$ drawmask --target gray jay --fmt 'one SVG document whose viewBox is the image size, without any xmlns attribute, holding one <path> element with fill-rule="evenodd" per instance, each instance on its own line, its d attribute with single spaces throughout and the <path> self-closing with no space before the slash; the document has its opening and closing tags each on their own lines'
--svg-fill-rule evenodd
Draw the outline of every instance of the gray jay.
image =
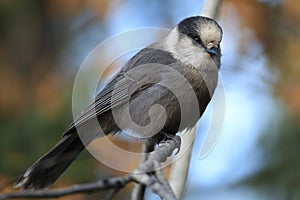
<svg viewBox="0 0 300 200">
<path fill-rule="evenodd" d="M 194 16 L 183 20 L 163 39 L 144 48 L 131 58 L 97 95 L 93 103 L 84 110 L 65 131 L 60 141 L 47 153 L 32 165 L 17 181 L 14 187 L 24 189 L 41 189 L 50 186 L 66 169 L 85 147 L 96 137 L 123 132 L 130 132 L 133 136 L 149 140 L 159 137 L 159 142 L 166 137 L 173 136 L 180 131 L 193 127 L 205 110 L 216 88 L 221 55 L 220 44 L 222 37 L 222 28 L 212 19 L 200 16 Z"/>
</svg>

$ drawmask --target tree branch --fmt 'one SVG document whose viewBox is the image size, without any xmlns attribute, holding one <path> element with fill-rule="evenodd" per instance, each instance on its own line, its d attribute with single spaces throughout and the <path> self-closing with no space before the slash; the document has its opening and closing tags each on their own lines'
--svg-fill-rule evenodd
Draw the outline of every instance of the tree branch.
<svg viewBox="0 0 300 200">
<path fill-rule="evenodd" d="M 141 163 L 144 163 L 148 158 L 148 153 L 149 153 L 154 150 L 154 144 L 158 142 L 158 138 L 154 139 L 153 137 L 153 140 L 148 140 L 143 143 L 143 146 Z M 145 189 L 146 189 L 145 185 L 139 184 L 137 183 L 133 189 L 131 195 L 131 200 L 142 200 L 144 199 Z"/>
<path fill-rule="evenodd" d="M 79 184 L 68 187 L 57 189 L 49 190 L 23 191 L 19 192 L 9 193 L 0 194 L 0 200 L 12 199 L 21 198 L 55 198 L 78 193 L 88 193 L 97 191 L 101 190 L 112 189 L 109 193 L 106 199 L 111 199 L 120 189 L 124 187 L 129 183 L 134 181 L 135 182 L 149 187 L 152 191 L 158 195 L 163 199 L 170 200 L 176 199 L 176 198 L 164 176 L 162 171 L 160 171 L 161 169 L 160 163 L 164 162 L 172 153 L 175 149 L 180 147 L 181 140 L 179 136 L 175 136 L 175 138 L 160 143 L 157 149 L 150 153 L 148 157 L 144 162 L 140 164 L 138 168 L 131 173 L 121 177 L 113 177 L 108 179 L 102 180 L 85 184 Z M 150 173 L 157 171 L 156 173 Z"/>
<path fill-rule="evenodd" d="M 179 152 L 176 156 L 175 161 L 172 166 L 171 171 L 170 178 L 170 182 L 169 180 L 172 189 L 175 193 L 177 199 L 182 199 L 182 197 L 186 182 L 188 174 L 190 164 L 190 160 L 193 147 L 193 143 L 197 130 L 197 125 L 194 126 L 194 127 L 181 133 L 182 137 L 182 143 L 181 147 L 182 151 Z"/>
<path fill-rule="evenodd" d="M 210 17 L 211 18 L 215 18 L 217 16 L 219 8 L 221 4 L 221 0 L 206 0 L 204 6 L 203 6 L 201 14 L 204 16 Z"/>
<path fill-rule="evenodd" d="M 86 193 L 113 188 L 117 188 L 115 187 L 121 188 L 123 187 L 130 182 L 134 180 L 132 178 L 129 174 L 125 176 L 121 177 L 114 177 L 107 179 L 89 183 L 85 184 L 78 184 L 68 187 L 46 191 L 47 190 L 26 191 L 22 191 L 18 192 L 2 194 L 0 196 L 0 200 L 10 199 L 15 198 L 55 198 L 68 195 L 79 193 Z"/>
</svg>

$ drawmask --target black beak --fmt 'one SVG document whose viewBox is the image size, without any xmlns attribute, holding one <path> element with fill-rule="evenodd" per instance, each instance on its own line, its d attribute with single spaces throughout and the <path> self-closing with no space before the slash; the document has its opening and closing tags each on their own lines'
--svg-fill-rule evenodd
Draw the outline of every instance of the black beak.
<svg viewBox="0 0 300 200">
<path fill-rule="evenodd" d="M 217 47 L 213 47 L 211 48 L 206 48 L 206 52 L 207 52 L 211 55 L 217 55 L 218 51 L 218 48 Z"/>
</svg>

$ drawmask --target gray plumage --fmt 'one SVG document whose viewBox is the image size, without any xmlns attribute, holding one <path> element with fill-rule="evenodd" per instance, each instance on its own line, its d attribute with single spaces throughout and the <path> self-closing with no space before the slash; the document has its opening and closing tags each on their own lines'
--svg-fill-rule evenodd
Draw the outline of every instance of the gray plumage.
<svg viewBox="0 0 300 200">
<path fill-rule="evenodd" d="M 136 137 L 148 139 L 158 134 L 174 135 L 178 132 L 194 126 L 205 110 L 214 92 L 216 86 L 221 54 L 219 45 L 222 38 L 222 31 L 219 25 L 212 19 L 197 16 L 188 18 L 180 22 L 170 33 L 166 38 L 143 49 L 132 58 L 107 84 L 95 98 L 95 102 L 87 107 L 82 113 L 67 129 L 59 143 L 29 168 L 16 182 L 15 188 L 28 189 L 38 189 L 48 187 L 58 178 L 85 147 L 89 143 L 97 137 L 109 134 L 115 134 L 119 132 L 128 132 Z M 154 105 L 161 105 L 164 109 L 159 108 Z M 95 121 L 100 124 L 95 126 Z M 149 112 L 152 108 L 153 113 Z"/>
</svg>

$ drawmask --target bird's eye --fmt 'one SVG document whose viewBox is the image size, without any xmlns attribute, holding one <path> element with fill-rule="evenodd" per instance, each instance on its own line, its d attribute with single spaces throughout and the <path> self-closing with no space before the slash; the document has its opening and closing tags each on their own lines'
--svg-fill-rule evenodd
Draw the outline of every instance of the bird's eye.
<svg viewBox="0 0 300 200">
<path fill-rule="evenodd" d="M 203 43 L 199 35 L 197 34 L 192 33 L 187 35 L 191 38 L 197 43 L 203 46 Z"/>
<path fill-rule="evenodd" d="M 195 42 L 200 43 L 201 41 L 199 36 L 192 36 L 192 38 Z"/>
</svg>

